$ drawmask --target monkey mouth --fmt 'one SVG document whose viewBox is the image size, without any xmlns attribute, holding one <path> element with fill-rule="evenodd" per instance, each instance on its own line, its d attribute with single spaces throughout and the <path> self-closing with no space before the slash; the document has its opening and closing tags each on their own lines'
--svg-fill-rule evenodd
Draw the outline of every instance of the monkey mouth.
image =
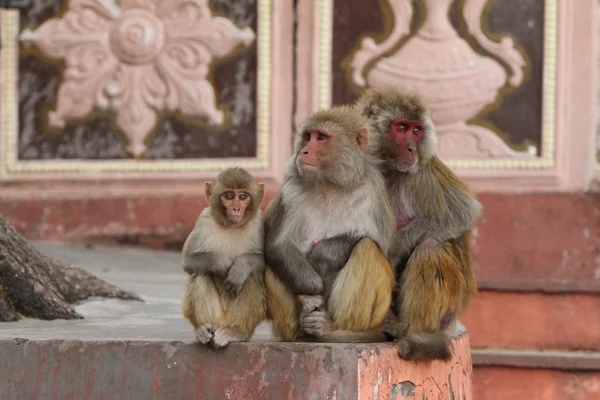
<svg viewBox="0 0 600 400">
<path fill-rule="evenodd" d="M 298 161 L 297 165 L 299 170 L 302 171 L 308 172 L 315 171 L 317 168 L 318 167 L 314 164 Z"/>
<path fill-rule="evenodd" d="M 240 214 L 229 214 L 227 217 L 231 222 L 236 223 L 240 223 L 242 220 L 244 216 Z"/>
</svg>

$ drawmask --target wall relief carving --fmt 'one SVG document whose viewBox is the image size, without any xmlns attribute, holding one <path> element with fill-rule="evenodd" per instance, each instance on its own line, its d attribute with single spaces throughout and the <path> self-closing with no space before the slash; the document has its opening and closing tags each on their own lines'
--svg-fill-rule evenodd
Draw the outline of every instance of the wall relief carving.
<svg viewBox="0 0 600 400">
<path fill-rule="evenodd" d="M 394 18 L 393 30 L 385 40 L 378 44 L 371 38 L 364 38 L 350 65 L 352 82 L 360 87 L 370 86 L 375 87 L 392 83 L 410 90 L 415 90 L 423 94 L 429 102 L 438 134 L 439 154 L 444 159 L 535 158 L 538 150 L 532 145 L 527 151 L 519 152 L 511 149 L 498 135 L 488 128 L 467 123 L 489 105 L 497 101 L 499 91 L 506 87 L 518 88 L 523 81 L 524 57 L 516 48 L 512 38 L 504 37 L 497 43 L 489 39 L 484 33 L 481 26 L 481 17 L 488 0 L 464 0 L 461 10 L 468 33 L 483 51 L 484 55 L 476 53 L 469 43 L 459 35 L 451 23 L 448 14 L 454 0 L 423 0 L 425 11 L 425 20 L 416 33 L 409 37 L 414 5 L 411 0 L 387 0 Z M 405 39 L 405 44 L 391 54 L 394 49 Z"/>
<path fill-rule="evenodd" d="M 113 112 L 118 126 L 128 138 L 130 152 L 136 156 L 142 155 L 147 149 L 145 140 L 155 127 L 159 112 L 176 112 L 193 117 L 204 117 L 211 124 L 218 125 L 223 123 L 223 112 L 217 108 L 214 89 L 208 80 L 209 66 L 213 59 L 226 56 L 239 44 L 249 45 L 256 39 L 252 28 L 239 29 L 228 19 L 212 15 L 206 0 L 174 0 L 158 2 L 151 0 L 70 0 L 68 9 L 60 19 L 54 18 L 45 22 L 34 31 L 25 28 L 19 39 L 27 45 L 33 45 L 50 58 L 64 60 L 65 68 L 56 103 L 56 108 L 47 115 L 50 126 L 63 127 L 66 123 L 85 117 L 96 108 Z"/>
</svg>

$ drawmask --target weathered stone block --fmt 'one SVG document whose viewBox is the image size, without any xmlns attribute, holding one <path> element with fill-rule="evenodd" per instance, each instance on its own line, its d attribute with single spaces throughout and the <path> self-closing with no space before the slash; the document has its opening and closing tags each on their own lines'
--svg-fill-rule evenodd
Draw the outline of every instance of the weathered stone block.
<svg viewBox="0 0 600 400">
<path fill-rule="evenodd" d="M 455 357 L 447 363 L 437 361 L 424 363 L 406 362 L 398 357 L 396 346 L 392 343 L 360 345 L 265 342 L 256 342 L 233 344 L 222 350 L 215 350 L 193 343 L 154 341 L 29 340 L 22 339 L 0 340 L 0 373 L 3 383 L 0 387 L 0 398 L 8 400 L 19 399 L 41 400 L 64 399 L 128 399 L 351 399 L 472 399 L 471 373 L 472 369 L 468 335 L 464 333 L 453 342 Z"/>
</svg>

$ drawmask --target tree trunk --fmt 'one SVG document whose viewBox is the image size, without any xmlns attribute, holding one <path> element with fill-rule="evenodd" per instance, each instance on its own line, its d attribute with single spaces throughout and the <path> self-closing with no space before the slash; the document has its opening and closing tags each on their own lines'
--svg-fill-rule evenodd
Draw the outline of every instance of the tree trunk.
<svg viewBox="0 0 600 400">
<path fill-rule="evenodd" d="M 79 268 L 65 265 L 42 254 L 25 240 L 4 218 L 0 215 L 0 322 L 16 321 L 21 318 L 31 318 L 47 320 L 60 319 L 80 319 L 84 317 L 76 313 L 72 305 L 91 296 L 107 297 L 142 301 L 140 297 L 134 293 L 123 290 L 110 284 Z"/>
</svg>

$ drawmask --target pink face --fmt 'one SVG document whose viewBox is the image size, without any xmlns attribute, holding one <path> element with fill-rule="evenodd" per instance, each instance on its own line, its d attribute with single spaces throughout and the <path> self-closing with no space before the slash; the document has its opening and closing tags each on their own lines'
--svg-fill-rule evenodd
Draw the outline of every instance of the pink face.
<svg viewBox="0 0 600 400">
<path fill-rule="evenodd" d="M 327 156 L 327 152 L 325 152 L 327 145 L 331 143 L 334 137 L 331 133 L 321 130 L 317 129 L 304 133 L 302 137 L 302 146 L 303 146 L 298 155 L 298 167 L 304 171 L 314 171 L 318 170 L 325 160 Z"/>
<path fill-rule="evenodd" d="M 417 150 L 418 143 L 422 140 L 424 132 L 424 128 L 421 122 L 413 120 L 408 120 L 401 118 L 397 118 L 389 125 L 389 135 L 396 145 L 395 154 L 406 166 L 412 166 L 418 161 Z"/>
<path fill-rule="evenodd" d="M 220 197 L 223 205 L 226 209 L 227 219 L 234 223 L 240 223 L 242 220 L 246 212 L 246 210 L 251 201 L 251 196 L 247 192 L 243 191 L 233 190 L 228 190 L 230 191 L 223 192 Z"/>
</svg>

